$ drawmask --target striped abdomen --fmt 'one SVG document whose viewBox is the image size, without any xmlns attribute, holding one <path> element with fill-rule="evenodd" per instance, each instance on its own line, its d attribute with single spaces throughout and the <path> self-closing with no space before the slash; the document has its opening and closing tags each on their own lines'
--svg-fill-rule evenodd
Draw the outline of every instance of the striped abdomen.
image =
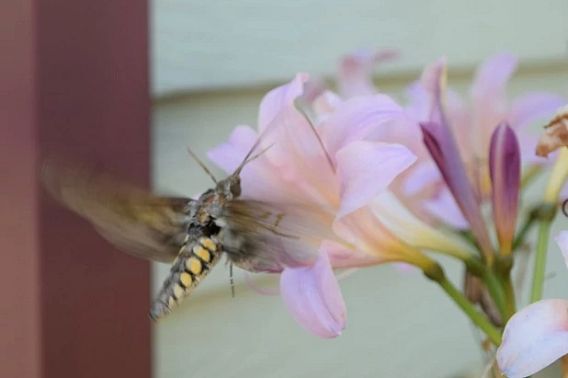
<svg viewBox="0 0 568 378">
<path fill-rule="evenodd" d="M 153 303 L 150 313 L 150 317 L 155 320 L 170 313 L 184 298 L 189 295 L 220 258 L 221 250 L 219 242 L 214 239 L 207 237 L 202 237 L 197 240 L 190 240 L 183 246 L 170 271 L 170 274 L 164 283 L 157 297 Z"/>
</svg>

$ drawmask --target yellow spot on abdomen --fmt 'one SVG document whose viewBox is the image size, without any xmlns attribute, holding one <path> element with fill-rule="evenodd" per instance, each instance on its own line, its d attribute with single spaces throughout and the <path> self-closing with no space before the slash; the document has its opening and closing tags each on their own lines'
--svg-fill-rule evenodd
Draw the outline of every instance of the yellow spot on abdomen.
<svg viewBox="0 0 568 378">
<path fill-rule="evenodd" d="M 180 285 L 176 284 L 173 289 L 173 293 L 176 299 L 178 299 L 178 300 L 183 297 L 184 293 L 184 290 Z"/>
<path fill-rule="evenodd" d="M 190 274 L 186 272 L 185 272 L 180 275 L 180 281 L 183 286 L 187 288 L 189 288 L 190 287 L 192 282 L 192 278 Z"/>
<path fill-rule="evenodd" d="M 202 270 L 202 264 L 200 260 L 194 257 L 190 257 L 186 262 L 186 266 L 187 270 L 196 275 L 200 274 Z"/>
<path fill-rule="evenodd" d="M 175 307 L 176 303 L 174 298 L 173 297 L 169 297 L 168 302 L 168 307 L 169 309 L 173 309 Z"/>
<path fill-rule="evenodd" d="M 209 262 L 211 258 L 211 255 L 209 251 L 201 246 L 195 246 L 193 249 L 193 253 L 197 256 L 199 257 L 206 262 Z"/>
<path fill-rule="evenodd" d="M 201 238 L 200 241 L 201 244 L 206 248 L 212 252 L 215 252 L 217 248 L 217 246 L 215 242 L 212 239 L 208 238 Z"/>
</svg>

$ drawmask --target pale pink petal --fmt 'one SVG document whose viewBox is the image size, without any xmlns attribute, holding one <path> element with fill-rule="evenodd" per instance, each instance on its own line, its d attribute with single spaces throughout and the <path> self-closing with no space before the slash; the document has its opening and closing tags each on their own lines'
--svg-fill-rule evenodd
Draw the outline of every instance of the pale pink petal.
<svg viewBox="0 0 568 378">
<path fill-rule="evenodd" d="M 332 226 L 334 233 L 345 243 L 351 246 L 355 253 L 351 255 L 347 255 L 349 251 L 344 249 L 344 254 L 341 250 L 333 251 L 332 253 L 337 262 L 342 261 L 341 267 L 357 267 L 369 265 L 365 263 L 372 261 L 368 258 L 364 257 L 365 253 L 378 263 L 398 261 L 405 261 L 399 252 L 400 241 L 391 232 L 384 227 L 373 213 L 368 205 L 359 209 L 341 218 L 335 220 Z"/>
<path fill-rule="evenodd" d="M 564 259 L 567 266 L 568 268 L 568 231 L 562 231 L 555 237 L 555 241 L 559 247 L 562 253 Z"/>
<path fill-rule="evenodd" d="M 430 115 L 432 96 L 430 92 L 422 85 L 421 81 L 417 81 L 406 88 L 406 96 L 408 99 L 408 103 L 405 109 L 407 115 L 414 120 L 421 122 L 426 121 L 430 119 Z"/>
<path fill-rule="evenodd" d="M 330 153 L 333 157 L 338 150 L 352 141 L 359 140 L 366 138 L 372 133 L 375 140 L 379 140 L 381 136 L 386 134 L 388 125 L 404 116 L 404 112 L 401 106 L 396 103 L 391 97 L 384 95 L 374 95 L 372 96 L 357 97 L 346 101 L 339 106 L 323 123 L 321 127 L 321 134 Z"/>
<path fill-rule="evenodd" d="M 470 250 L 469 246 L 458 237 L 444 232 L 429 224 L 424 222 L 418 218 L 406 207 L 401 202 L 392 192 L 386 190 L 377 195 L 369 205 L 370 209 L 383 226 L 399 239 L 412 246 L 422 249 L 434 250 L 443 252 L 460 251 L 466 251 Z"/>
<path fill-rule="evenodd" d="M 537 92 L 524 95 L 518 98 L 512 103 L 507 119 L 512 128 L 516 129 L 526 127 L 537 121 L 543 121 L 543 126 L 550 118 L 551 114 L 555 113 L 557 109 L 566 104 L 567 100 L 560 96 L 549 93 Z"/>
<path fill-rule="evenodd" d="M 472 130 L 475 130 L 471 137 L 475 138 L 474 145 L 477 156 L 485 156 L 489 147 L 489 143 L 491 135 L 498 124 L 505 121 L 508 114 L 508 105 L 506 93 L 506 87 L 509 80 L 515 71 L 517 64 L 516 58 L 509 54 L 503 53 L 492 56 L 481 65 L 477 71 L 471 91 L 472 101 Z"/>
<path fill-rule="evenodd" d="M 269 134 L 264 136 L 265 145 L 270 147 L 262 156 L 272 163 L 273 175 L 277 176 L 276 181 L 292 190 L 290 200 L 302 195 L 304 200 L 309 199 L 316 201 L 337 201 L 338 183 L 334 175 L 334 169 L 327 157 L 324 150 L 319 142 L 316 134 L 304 116 L 294 107 L 288 107 L 277 115 L 267 128 Z"/>
<path fill-rule="evenodd" d="M 317 97 L 313 100 L 312 106 L 318 118 L 318 121 L 322 121 L 331 113 L 341 105 L 342 99 L 338 95 L 331 91 L 327 90 L 322 93 Z"/>
<path fill-rule="evenodd" d="M 508 378 L 520 378 L 529 376 L 541 370 L 563 356 L 568 353 L 568 301 L 561 299 L 548 299 L 531 304 L 514 315 L 507 323 L 503 336 L 503 341 L 497 352 L 497 361 L 500 368 Z"/>
<path fill-rule="evenodd" d="M 326 253 L 322 251 L 313 266 L 298 268 L 287 268 L 283 271 L 280 282 L 282 298 L 288 309 L 296 321 L 303 327 L 315 335 L 325 338 L 331 338 L 339 336 L 345 327 L 346 323 L 346 307 L 338 284 Z"/>
<path fill-rule="evenodd" d="M 237 126 L 230 135 L 228 142 L 219 145 L 208 151 L 208 158 L 227 173 L 230 174 L 239 166 L 243 159 L 254 144 L 258 137 L 257 133 L 253 129 L 248 126 Z"/>
<path fill-rule="evenodd" d="M 446 94 L 446 80 L 447 60 L 445 57 L 441 57 L 436 61 L 426 67 L 423 71 L 420 79 L 420 83 L 428 95 L 429 102 L 427 120 L 435 122 L 442 122 L 441 118 L 442 104 L 445 100 Z"/>
<path fill-rule="evenodd" d="M 259 131 L 262 132 L 274 119 L 280 112 L 286 108 L 294 105 L 294 100 L 304 93 L 304 86 L 309 79 L 308 75 L 304 73 L 299 73 L 291 82 L 276 88 L 267 93 L 262 100 L 260 106 L 258 118 Z"/>
<path fill-rule="evenodd" d="M 337 164 L 337 172 L 341 185 L 340 189 L 341 203 L 337 218 L 341 217 L 366 205 L 380 192 L 386 189 L 397 176 L 415 162 L 416 156 L 402 145 L 363 141 L 357 141 L 351 143 L 343 148 L 336 154 Z"/>
<path fill-rule="evenodd" d="M 458 93 L 448 88 L 447 91 L 445 113 L 448 119 L 448 122 L 455 136 L 456 141 L 461 156 L 466 157 L 474 156 L 474 147 L 472 144 L 472 135 L 475 136 L 475 129 L 472 128 L 470 109 Z"/>
<path fill-rule="evenodd" d="M 373 94 L 377 92 L 372 79 L 373 72 L 379 63 L 390 60 L 398 57 L 398 52 L 394 50 L 383 50 L 379 51 L 365 50 L 361 50 L 343 57 L 340 63 L 338 75 L 338 81 L 339 91 L 344 98 Z"/>
<path fill-rule="evenodd" d="M 431 159 L 420 163 L 411 168 L 404 183 L 403 189 L 404 195 L 411 196 L 415 195 L 427 186 L 443 180 L 436 165 Z"/>
<path fill-rule="evenodd" d="M 424 207 L 429 213 L 440 221 L 449 225 L 457 229 L 465 229 L 469 228 L 469 224 L 463 215 L 454 198 L 446 187 L 434 198 L 424 202 Z"/>
<path fill-rule="evenodd" d="M 506 85 L 515 71 L 517 66 L 517 60 L 513 55 L 505 53 L 500 53 L 489 58 L 481 65 L 477 71 L 471 90 L 473 99 L 484 103 L 494 101 L 505 101 L 505 95 Z"/>
<path fill-rule="evenodd" d="M 345 245 L 329 240 L 325 240 L 321 243 L 322 249 L 326 251 L 329 257 L 331 264 L 334 268 L 347 268 L 362 267 L 379 264 L 382 261 L 375 256 L 358 250 L 345 248 Z"/>
</svg>

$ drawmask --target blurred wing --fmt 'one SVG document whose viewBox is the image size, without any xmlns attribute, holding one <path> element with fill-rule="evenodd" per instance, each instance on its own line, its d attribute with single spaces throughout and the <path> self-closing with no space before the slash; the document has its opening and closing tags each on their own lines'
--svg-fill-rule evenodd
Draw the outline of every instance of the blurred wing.
<svg viewBox="0 0 568 378">
<path fill-rule="evenodd" d="M 138 257 L 156 261 L 169 262 L 174 260 L 183 244 L 186 234 L 188 207 L 192 200 L 185 198 L 171 198 L 154 196 L 140 189 L 117 182 L 106 176 L 89 174 L 82 170 L 46 165 L 43 171 L 43 180 L 47 190 L 58 200 L 70 209 L 91 222 L 101 235 L 125 252 Z"/>
<path fill-rule="evenodd" d="M 225 231 L 234 235 L 224 238 L 224 250 L 231 261 L 236 265 L 246 270 L 255 272 L 259 271 L 274 272 L 280 271 L 287 266 L 300 266 L 310 264 L 316 258 L 322 239 L 334 240 L 331 228 L 333 214 L 324 209 L 311 206 L 295 204 L 280 204 L 246 200 L 232 200 L 226 206 L 225 218 L 228 226 Z M 231 241 L 234 237 L 239 241 L 233 246 Z"/>
</svg>

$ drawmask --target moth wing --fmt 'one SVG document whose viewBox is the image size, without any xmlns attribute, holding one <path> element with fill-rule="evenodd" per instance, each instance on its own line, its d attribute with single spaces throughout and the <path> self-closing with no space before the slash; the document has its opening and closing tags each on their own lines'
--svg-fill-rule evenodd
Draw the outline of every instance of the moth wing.
<svg viewBox="0 0 568 378">
<path fill-rule="evenodd" d="M 225 218 L 228 224 L 227 232 L 234 234 L 224 238 L 224 250 L 231 261 L 236 265 L 246 270 L 256 272 L 260 271 L 273 272 L 281 271 L 285 267 L 293 267 L 304 266 L 313 262 L 317 256 L 319 245 L 323 239 L 335 239 L 331 231 L 331 223 L 333 219 L 333 213 L 322 208 L 301 204 L 272 203 L 248 200 L 232 200 L 226 206 Z M 231 242 L 234 237 L 237 241 L 233 247 Z"/>
<path fill-rule="evenodd" d="M 76 213 L 90 222 L 102 236 L 125 252 L 137 257 L 162 262 L 170 262 L 174 260 L 183 244 L 186 233 L 188 208 L 192 200 L 187 198 L 157 197 L 139 188 L 116 181 L 108 176 L 94 174 L 87 170 L 47 164 L 42 173 L 44 185 L 54 198 Z"/>
</svg>

